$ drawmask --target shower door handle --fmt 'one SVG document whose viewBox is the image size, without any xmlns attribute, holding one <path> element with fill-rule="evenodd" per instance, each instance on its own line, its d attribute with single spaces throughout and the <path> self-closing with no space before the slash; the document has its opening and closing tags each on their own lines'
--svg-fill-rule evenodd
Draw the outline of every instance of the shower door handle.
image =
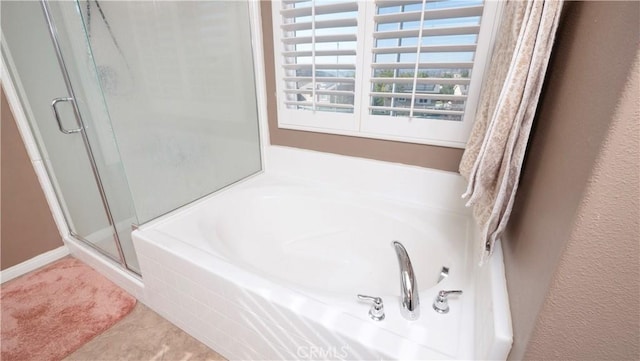
<svg viewBox="0 0 640 361">
<path fill-rule="evenodd" d="M 70 134 L 82 132 L 83 128 L 82 127 L 74 129 L 65 129 L 61 121 L 59 113 L 57 109 L 57 104 L 61 102 L 74 102 L 74 99 L 70 97 L 63 97 L 59 98 L 54 98 L 51 104 L 58 127 L 61 132 L 65 134 Z M 71 104 L 74 106 L 76 104 Z"/>
</svg>

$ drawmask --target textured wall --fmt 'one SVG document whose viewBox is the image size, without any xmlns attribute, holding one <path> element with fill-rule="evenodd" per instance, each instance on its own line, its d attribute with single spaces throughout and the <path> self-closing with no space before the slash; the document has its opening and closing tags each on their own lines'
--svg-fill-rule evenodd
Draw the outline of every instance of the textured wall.
<svg viewBox="0 0 640 361">
<path fill-rule="evenodd" d="M 640 245 L 639 219 L 640 205 L 640 105 L 638 101 L 640 97 L 640 50 L 637 61 L 631 73 L 635 76 L 628 84 L 618 108 L 602 151 L 596 163 L 578 213 L 574 228 L 557 269 L 525 356 L 526 359 L 593 359 L 638 360 L 640 356 L 640 269 L 639 265 Z"/>
<path fill-rule="evenodd" d="M 18 131 L 16 124 L 3 91 L 0 91 L 1 102 L 0 106 L 2 131 L 1 136 L 1 209 L 2 213 L 0 231 L 0 264 L 2 270 L 20 263 L 47 251 L 52 250 L 63 245 L 62 241 L 28 155 Z"/>
<path fill-rule="evenodd" d="M 528 153 L 518 195 L 504 244 L 505 262 L 514 330 L 514 343 L 510 356 L 512 360 L 546 358 L 559 359 L 618 358 L 623 356 L 612 352 L 638 352 L 638 300 L 623 299 L 609 300 L 618 307 L 615 312 L 635 321 L 635 325 L 620 322 L 605 310 L 588 310 L 597 304 L 590 297 L 604 296 L 607 290 L 624 289 L 626 297 L 633 292 L 638 297 L 638 243 L 637 208 L 622 208 L 624 196 L 638 199 L 637 182 L 630 179 L 623 185 L 607 190 L 605 198 L 594 193 L 610 186 L 597 175 L 604 171 L 603 164 L 612 168 L 606 171 L 620 171 L 620 165 L 636 164 L 637 180 L 638 145 L 633 146 L 633 140 L 616 137 L 614 131 L 620 127 L 622 99 L 635 99 L 637 107 L 637 86 L 628 85 L 632 65 L 638 49 L 640 2 L 570 2 L 567 6 L 558 36 Z M 606 196 L 613 202 L 605 210 L 632 234 L 611 233 L 621 226 L 610 222 L 596 223 L 587 213 L 605 206 Z M 627 347 L 615 342 L 605 345 L 592 339 L 605 339 L 602 334 L 605 330 L 628 342 Z M 628 148 L 615 159 L 605 157 L 612 144 Z M 628 332 L 635 332 L 635 340 L 628 339 Z M 578 349 L 590 350 L 591 354 L 579 353 Z M 627 118 L 637 125 L 639 119 Z M 584 316 L 577 318 L 575 311 Z"/>
<path fill-rule="evenodd" d="M 339 135 L 284 129 L 278 128 L 277 121 L 276 89 L 275 73 L 269 69 L 274 69 L 274 57 L 271 12 L 271 2 L 262 0 L 261 5 L 266 76 L 268 121 L 271 144 L 307 149 L 344 155 L 420 166 L 457 172 L 463 149 L 427 145 Z"/>
</svg>

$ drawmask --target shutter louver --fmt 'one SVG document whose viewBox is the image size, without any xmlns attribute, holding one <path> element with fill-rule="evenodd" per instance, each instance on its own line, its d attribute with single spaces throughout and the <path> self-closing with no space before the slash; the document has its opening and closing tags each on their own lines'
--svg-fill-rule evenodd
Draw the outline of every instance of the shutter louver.
<svg viewBox="0 0 640 361">
<path fill-rule="evenodd" d="M 276 64 L 278 127 L 288 129 L 464 148 L 473 124 L 484 77 L 504 7 L 502 1 L 470 0 L 273 0 L 272 17 L 274 21 L 273 34 Z"/>
<path fill-rule="evenodd" d="M 369 114 L 376 115 L 413 117 L 458 121 L 462 121 L 466 104 L 483 9 L 483 1 L 433 1 L 377 0 L 374 21 L 374 41 L 372 50 L 371 79 Z"/>
<path fill-rule="evenodd" d="M 279 54 L 283 57 L 285 106 L 289 109 L 297 109 L 346 113 L 354 113 L 357 34 L 357 23 L 358 3 L 354 1 L 318 0 L 301 1 L 297 0 L 284 0 L 280 9 L 283 51 Z"/>
</svg>

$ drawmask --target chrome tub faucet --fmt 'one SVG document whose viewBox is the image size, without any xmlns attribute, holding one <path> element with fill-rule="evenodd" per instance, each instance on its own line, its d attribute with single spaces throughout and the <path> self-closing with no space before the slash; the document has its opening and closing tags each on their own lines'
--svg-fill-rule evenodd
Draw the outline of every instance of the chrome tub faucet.
<svg viewBox="0 0 640 361">
<path fill-rule="evenodd" d="M 393 241 L 392 244 L 394 246 L 399 264 L 400 270 L 401 300 L 401 313 L 403 317 L 409 320 L 418 320 L 420 313 L 419 302 L 419 292 L 417 282 L 411 262 L 407 252 L 403 245 L 397 241 Z"/>
</svg>

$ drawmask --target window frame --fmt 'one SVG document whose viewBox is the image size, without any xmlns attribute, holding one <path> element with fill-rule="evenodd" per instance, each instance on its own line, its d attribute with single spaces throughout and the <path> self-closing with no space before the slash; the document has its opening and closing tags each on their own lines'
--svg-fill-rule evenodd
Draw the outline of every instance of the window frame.
<svg viewBox="0 0 640 361">
<path fill-rule="evenodd" d="M 369 109 L 373 56 L 372 49 L 375 41 L 373 34 L 375 25 L 374 16 L 377 8 L 375 2 L 358 0 L 357 33 L 354 109 L 353 113 L 344 113 L 291 109 L 285 105 L 284 58 L 282 54 L 285 49 L 281 40 L 283 36 L 281 11 L 283 1 L 273 0 L 272 5 L 273 35 L 276 82 L 276 99 L 279 128 L 386 140 L 458 148 L 465 148 L 467 140 L 472 128 L 483 82 L 485 71 L 488 66 L 503 7 L 502 1 L 485 0 L 479 31 L 464 115 L 462 121 L 457 121 L 370 114 Z"/>
</svg>

